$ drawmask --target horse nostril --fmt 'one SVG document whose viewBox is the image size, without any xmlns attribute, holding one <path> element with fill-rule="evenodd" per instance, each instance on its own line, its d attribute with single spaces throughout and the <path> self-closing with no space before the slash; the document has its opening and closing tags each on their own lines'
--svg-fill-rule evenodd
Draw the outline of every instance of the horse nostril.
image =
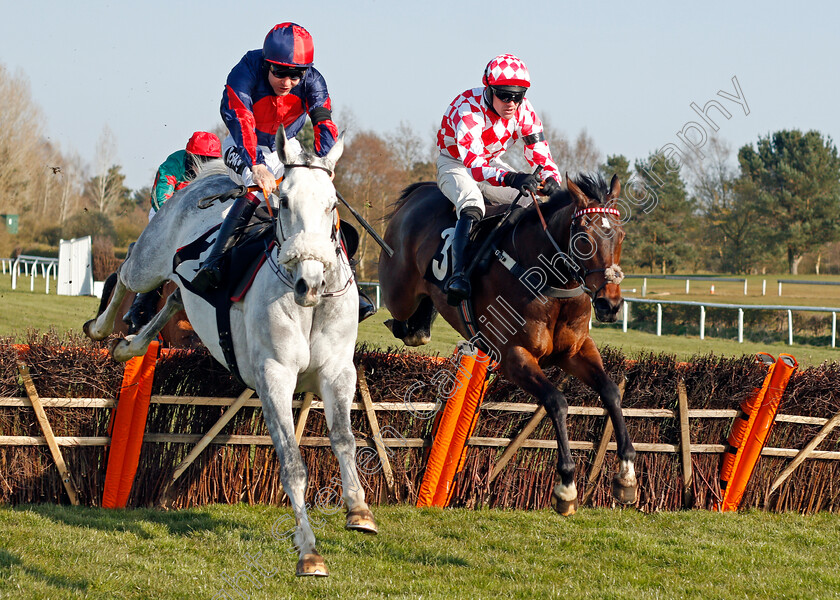
<svg viewBox="0 0 840 600">
<path fill-rule="evenodd" d="M 295 287 L 295 293 L 299 296 L 304 296 L 307 292 L 307 286 L 305 282 L 301 279 L 296 282 Z"/>
<path fill-rule="evenodd" d="M 618 305 L 614 308 L 612 304 L 607 300 L 603 298 L 598 298 L 592 303 L 597 313 L 604 314 L 614 312 L 618 310 Z"/>
</svg>

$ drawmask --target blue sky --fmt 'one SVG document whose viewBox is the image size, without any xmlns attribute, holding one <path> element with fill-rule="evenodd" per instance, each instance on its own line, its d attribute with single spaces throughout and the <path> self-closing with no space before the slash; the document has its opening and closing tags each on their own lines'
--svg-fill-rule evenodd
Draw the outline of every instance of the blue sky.
<svg viewBox="0 0 840 600">
<path fill-rule="evenodd" d="M 680 144 L 677 133 L 698 117 L 688 105 L 716 99 L 733 115 L 728 120 L 716 113 L 720 136 L 737 148 L 775 130 L 786 128 L 813 129 L 840 139 L 838 4 L 826 2 L 642 2 L 443 2 L 436 0 L 407 3 L 377 0 L 250 4 L 231 2 L 148 1 L 135 3 L 86 1 L 21 3 L 2 0 L 0 64 L 29 78 L 33 97 L 45 116 L 43 132 L 66 152 L 76 151 L 90 164 L 105 125 L 116 135 L 117 157 L 133 190 L 151 183 L 156 168 L 170 152 L 183 147 L 191 132 L 220 124 L 219 104 L 226 74 L 246 51 L 261 46 L 265 34 L 276 22 L 295 21 L 314 34 L 316 67 L 326 76 L 337 116 L 353 114 L 355 128 L 391 134 L 403 120 L 429 138 L 450 100 L 463 90 L 479 85 L 483 67 L 494 55 L 510 51 L 526 61 L 534 83 L 529 95 L 538 112 L 571 138 L 585 128 L 603 154 L 623 154 L 632 159 L 643 157 L 669 143 Z M 732 78 L 736 76 L 750 112 L 716 95 L 719 90 L 734 94 Z"/>
</svg>

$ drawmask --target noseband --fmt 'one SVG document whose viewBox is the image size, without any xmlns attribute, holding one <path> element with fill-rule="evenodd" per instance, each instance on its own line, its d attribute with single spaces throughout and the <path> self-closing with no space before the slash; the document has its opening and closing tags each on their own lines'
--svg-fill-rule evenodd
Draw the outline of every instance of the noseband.
<svg viewBox="0 0 840 600">
<path fill-rule="evenodd" d="M 291 288 L 294 284 L 289 276 L 286 268 L 276 264 L 271 260 L 266 249 L 266 256 L 271 269 L 278 278 Z M 316 169 L 321 170 L 327 173 L 332 177 L 333 171 L 324 166 L 311 164 L 296 163 L 284 165 L 284 169 L 299 168 Z M 340 296 L 347 292 L 353 281 L 353 276 L 351 271 L 351 275 L 343 287 L 339 289 L 322 293 L 322 297 L 333 297 Z M 276 227 L 279 231 L 278 239 L 280 246 L 288 240 L 283 229 L 281 220 L 279 220 L 279 213 L 273 217 L 275 221 Z M 335 243 L 337 233 L 334 231 L 331 238 Z M 335 251 L 340 254 L 340 247 Z"/>
</svg>

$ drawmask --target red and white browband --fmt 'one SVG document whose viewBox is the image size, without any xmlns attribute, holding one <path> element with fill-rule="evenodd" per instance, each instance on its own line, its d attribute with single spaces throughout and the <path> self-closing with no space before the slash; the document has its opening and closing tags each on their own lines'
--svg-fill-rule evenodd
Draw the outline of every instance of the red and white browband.
<svg viewBox="0 0 840 600">
<path fill-rule="evenodd" d="M 586 214 L 599 213 L 606 213 L 615 215 L 620 217 L 620 211 L 614 208 L 598 207 L 591 208 L 582 209 L 578 211 L 574 214 L 572 218 L 573 220 L 581 216 Z"/>
</svg>

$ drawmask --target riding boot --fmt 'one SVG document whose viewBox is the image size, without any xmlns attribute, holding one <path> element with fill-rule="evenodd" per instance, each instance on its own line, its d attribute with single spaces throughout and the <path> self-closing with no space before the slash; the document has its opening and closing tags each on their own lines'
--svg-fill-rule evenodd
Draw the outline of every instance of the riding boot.
<svg viewBox="0 0 840 600">
<path fill-rule="evenodd" d="M 236 199 L 220 228 L 214 244 L 209 254 L 202 264 L 191 284 L 197 291 L 202 292 L 212 288 L 218 288 L 222 281 L 222 258 L 227 250 L 233 246 L 236 238 L 235 233 L 238 228 L 246 226 L 253 215 L 260 201 L 254 194 L 250 193 L 242 197 Z"/>
<path fill-rule="evenodd" d="M 156 313 L 157 309 L 157 305 L 162 295 L 163 285 L 158 288 L 148 292 L 136 294 L 133 302 L 127 313 L 123 316 L 123 320 L 128 326 L 128 335 L 137 333 L 143 326 L 147 324 Z"/>
<path fill-rule="evenodd" d="M 377 309 L 367 294 L 359 287 L 357 282 L 358 293 L 359 297 L 359 323 L 370 317 L 377 312 Z"/>
<path fill-rule="evenodd" d="M 452 243 L 453 271 L 443 290 L 447 295 L 447 303 L 453 306 L 457 306 L 463 301 L 469 298 L 471 294 L 471 288 L 469 280 L 465 275 L 466 263 L 466 249 L 473 225 L 479 220 L 473 213 L 466 213 L 461 215 L 457 222 Z"/>
</svg>

